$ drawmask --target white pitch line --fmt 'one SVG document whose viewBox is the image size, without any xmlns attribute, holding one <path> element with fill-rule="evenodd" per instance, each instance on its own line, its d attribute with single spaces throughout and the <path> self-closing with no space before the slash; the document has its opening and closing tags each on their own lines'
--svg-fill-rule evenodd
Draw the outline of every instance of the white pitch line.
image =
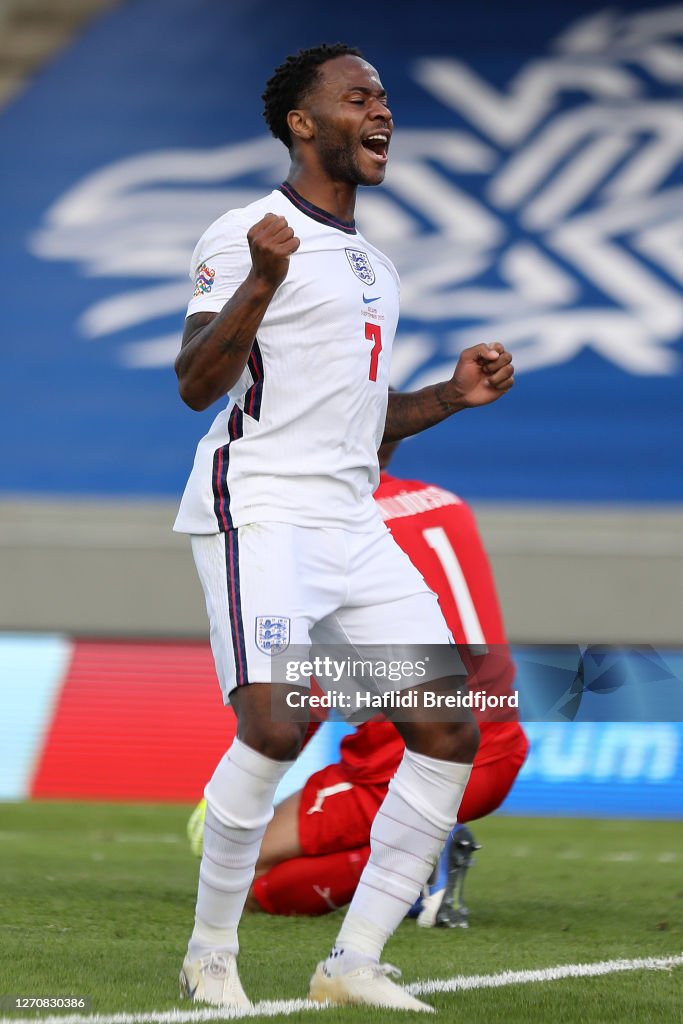
<svg viewBox="0 0 683 1024">
<path fill-rule="evenodd" d="M 619 959 L 592 963 L 559 965 L 555 967 L 521 971 L 506 971 L 489 975 L 459 976 L 448 979 L 427 980 L 406 986 L 407 991 L 415 995 L 422 995 L 560 980 L 570 978 L 592 977 L 637 970 L 666 971 L 683 964 L 683 954 L 664 957 L 652 957 L 637 959 Z M 1 1017 L 0 1024 L 72 1024 L 200 1024 L 214 1021 L 298 1014 L 304 1011 L 318 1011 L 328 1009 L 329 1005 L 302 999 L 258 1002 L 248 1011 L 215 1008 L 106 1014 L 69 1014 L 34 1017 Z"/>
<path fill-rule="evenodd" d="M 511 985 L 555 981 L 569 978 L 592 977 L 615 973 L 641 970 L 660 971 L 683 965 L 683 955 L 665 957 L 652 957 L 637 959 L 622 959 L 592 963 L 559 965 L 555 967 L 541 969 L 520 971 L 506 971 L 491 975 L 460 976 L 449 979 L 440 979 L 417 982 L 407 986 L 407 990 L 415 995 L 425 995 L 474 989 L 492 988 Z"/>
<path fill-rule="evenodd" d="M 257 1003 L 249 1010 L 234 1010 L 227 1008 L 208 1008 L 189 1010 L 174 1009 L 169 1011 L 154 1011 L 135 1013 L 95 1014 L 66 1014 L 26 1018 L 4 1017 L 0 1018 L 0 1024 L 36 1024 L 36 1020 L 43 1024 L 200 1024 L 206 1022 L 295 1014 L 305 1011 L 327 1009 L 329 1005 L 302 999 L 265 1001 Z"/>
</svg>

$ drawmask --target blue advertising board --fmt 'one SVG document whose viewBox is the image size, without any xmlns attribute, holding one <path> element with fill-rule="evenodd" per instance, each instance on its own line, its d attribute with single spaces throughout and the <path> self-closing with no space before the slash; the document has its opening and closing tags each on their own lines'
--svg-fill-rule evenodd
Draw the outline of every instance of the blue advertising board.
<svg viewBox="0 0 683 1024">
<path fill-rule="evenodd" d="M 683 819 L 683 719 L 681 705 L 672 700 L 667 719 L 657 721 L 636 720 L 629 692 L 635 684 L 648 685 L 639 657 L 620 651 L 617 658 L 625 681 L 624 688 L 591 690 L 595 680 L 585 673 L 582 701 L 569 703 L 558 694 L 575 688 L 569 678 L 570 655 L 565 654 L 566 679 L 547 677 L 548 688 L 558 697 L 543 710 L 544 717 L 523 722 L 531 746 L 528 757 L 500 813 L 520 815 L 649 819 L 654 818 Z M 0 801 L 29 798 L 34 777 L 72 659 L 72 641 L 59 635 L 0 635 Z M 342 720 L 330 720 L 319 730 L 280 784 L 278 800 L 301 788 L 310 775 L 338 759 L 340 740 L 354 728 Z M 531 665 L 537 666 L 534 687 L 538 687 L 538 666 L 548 662 L 546 650 L 516 647 L 513 652 L 517 668 L 517 685 L 523 698 Z M 672 695 L 683 689 L 683 651 L 661 652 L 660 668 L 668 672 L 668 690 Z M 72 741 L 66 757 L 78 757 L 78 741 Z M 603 706 L 599 715 L 593 713 L 597 702 Z M 612 722 L 604 716 L 609 711 L 616 717 Z M 641 701 L 635 704 L 645 711 L 647 704 Z M 562 665 L 558 654 L 554 665 Z"/>
<path fill-rule="evenodd" d="M 392 3 L 382 0 L 366 11 L 301 1 L 295 10 L 265 2 L 217 4 L 208 0 L 131 0 L 116 6 L 44 69 L 0 115 L 4 154 L 0 174 L 4 347 L 0 429 L 11 444 L 3 445 L 0 484 L 3 494 L 178 495 L 188 472 L 195 444 L 213 414 L 192 414 L 178 399 L 172 367 L 190 289 L 188 264 L 195 241 L 213 218 L 266 192 L 287 174 L 286 150 L 264 132 L 259 99 L 265 80 L 286 54 L 324 40 L 358 44 L 377 66 L 389 91 L 397 127 L 386 184 L 361 194 L 358 210 L 360 228 L 395 260 L 402 277 L 402 318 L 392 371 L 396 386 L 413 388 L 449 375 L 462 347 L 481 340 L 501 340 L 512 349 L 518 369 L 516 390 L 493 408 L 457 417 L 400 451 L 396 468 L 406 476 L 433 478 L 473 499 L 663 502 L 683 501 L 680 445 L 683 317 L 683 47 L 683 4 L 646 4 L 631 0 L 603 8 L 585 0 L 562 3 Z"/>
<path fill-rule="evenodd" d="M 502 808 L 503 813 L 534 816 L 562 816 L 620 818 L 683 818 L 683 724 L 674 722 L 630 723 L 543 723 L 535 722 L 524 724 L 530 743 L 529 757 Z"/>
<path fill-rule="evenodd" d="M 532 722 L 523 724 L 531 745 L 529 755 L 499 813 L 521 816 L 547 816 L 683 820 L 683 724 L 675 722 L 627 723 Z M 278 792 L 278 800 L 301 788 L 312 773 L 337 759 L 340 740 L 353 728 L 340 721 L 326 723 L 283 781 Z"/>
</svg>

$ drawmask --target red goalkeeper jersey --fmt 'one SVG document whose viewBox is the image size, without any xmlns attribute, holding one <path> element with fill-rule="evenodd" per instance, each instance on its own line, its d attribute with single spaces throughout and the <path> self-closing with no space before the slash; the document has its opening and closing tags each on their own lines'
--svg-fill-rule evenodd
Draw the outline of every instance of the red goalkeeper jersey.
<svg viewBox="0 0 683 1024">
<path fill-rule="evenodd" d="M 508 694 L 512 692 L 514 665 L 509 653 L 493 577 L 472 511 L 459 497 L 439 487 L 416 481 L 400 480 L 383 473 L 374 497 L 394 538 L 423 576 L 428 586 L 437 594 L 443 614 L 457 643 L 461 645 L 488 645 L 489 653 L 482 657 L 475 657 L 460 645 L 460 652 L 468 670 L 477 671 L 477 678 L 489 693 Z M 403 755 L 404 743 L 390 722 L 374 721 L 362 725 L 341 742 L 341 760 L 350 772 L 367 783 L 382 782 L 392 777 Z M 481 733 L 480 746 L 474 764 L 483 764 L 503 758 L 518 744 L 522 731 L 514 711 L 508 710 L 505 721 L 489 721 L 475 710 Z"/>
</svg>

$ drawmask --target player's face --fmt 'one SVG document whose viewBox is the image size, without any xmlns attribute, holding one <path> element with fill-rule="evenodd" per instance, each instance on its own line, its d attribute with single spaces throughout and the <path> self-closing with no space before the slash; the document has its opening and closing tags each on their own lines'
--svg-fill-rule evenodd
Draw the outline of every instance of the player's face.
<svg viewBox="0 0 683 1024">
<path fill-rule="evenodd" d="M 391 113 L 387 105 L 387 96 L 376 70 L 361 58 L 345 55 L 326 62 L 320 69 L 320 79 L 307 103 L 316 127 L 315 144 L 322 167 L 332 180 L 345 182 L 354 185 L 378 185 L 384 179 L 393 124 Z"/>
</svg>

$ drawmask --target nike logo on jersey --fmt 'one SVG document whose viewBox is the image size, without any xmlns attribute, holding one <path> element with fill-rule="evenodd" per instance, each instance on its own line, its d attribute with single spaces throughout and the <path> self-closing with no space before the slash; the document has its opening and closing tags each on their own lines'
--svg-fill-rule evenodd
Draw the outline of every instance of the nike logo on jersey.
<svg viewBox="0 0 683 1024">
<path fill-rule="evenodd" d="M 366 304 L 377 301 L 382 297 L 380 296 L 366 298 L 365 294 L 363 292 L 363 302 Z"/>
</svg>

